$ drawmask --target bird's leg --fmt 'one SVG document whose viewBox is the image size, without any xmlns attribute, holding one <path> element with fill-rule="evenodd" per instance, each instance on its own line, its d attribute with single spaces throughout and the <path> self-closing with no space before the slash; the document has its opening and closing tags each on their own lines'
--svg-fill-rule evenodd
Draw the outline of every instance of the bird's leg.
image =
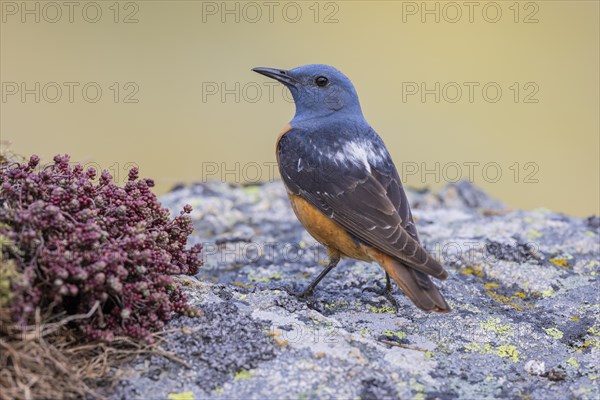
<svg viewBox="0 0 600 400">
<path fill-rule="evenodd" d="M 387 293 L 388 294 L 392 292 L 392 286 L 390 277 L 388 273 L 386 271 L 386 284 L 384 288 L 383 289 L 372 287 L 368 287 L 362 290 L 364 291 L 362 292 L 367 291 L 373 292 L 378 295 L 387 297 Z"/>
<path fill-rule="evenodd" d="M 386 284 L 383 289 L 372 287 L 368 287 L 362 290 L 364 291 L 370 291 L 376 293 L 377 295 L 385 297 L 392 305 L 397 311 L 399 307 L 396 301 L 392 295 L 392 286 L 390 276 L 386 271 Z"/>
<path fill-rule="evenodd" d="M 306 289 L 301 292 L 300 297 L 307 297 L 311 295 L 314 289 L 323 278 L 338 264 L 340 260 L 340 256 L 338 254 L 334 254 L 329 256 L 329 262 L 327 266 L 316 278 Z"/>
</svg>

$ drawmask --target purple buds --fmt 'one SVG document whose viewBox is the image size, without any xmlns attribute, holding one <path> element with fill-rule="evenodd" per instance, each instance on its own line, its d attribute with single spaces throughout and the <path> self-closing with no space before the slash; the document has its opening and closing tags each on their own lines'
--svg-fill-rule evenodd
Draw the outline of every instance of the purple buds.
<svg viewBox="0 0 600 400">
<path fill-rule="evenodd" d="M 84 169 L 79 165 L 70 166 L 68 154 L 54 156 L 54 164 L 38 172 L 34 172 L 41 159 L 34 154 L 26 164 L 0 169 L 1 197 L 4 204 L 0 209 L 0 235 L 11 241 L 20 250 L 18 257 L 3 247 L 4 256 L 14 259 L 23 278 L 11 282 L 12 298 L 10 305 L 14 323 L 32 323 L 36 308 L 46 309 L 52 305 L 54 312 L 87 313 L 98 300 L 101 309 L 88 319 L 78 320 L 79 326 L 88 338 L 107 340 L 122 335 L 149 340 L 151 332 L 162 328 L 175 312 L 197 316 L 197 311 L 190 308 L 185 297 L 171 275 L 180 274 L 195 275 L 201 265 L 200 244 L 187 249 L 187 239 L 193 228 L 191 219 L 187 216 L 193 209 L 187 204 L 180 215 L 171 220 L 150 189 L 155 183 L 149 179 L 138 180 L 140 170 L 133 168 L 129 171 L 127 183 L 122 187 L 116 185 L 108 171 L 102 171 L 96 185 L 97 171 L 93 168 Z"/>
</svg>

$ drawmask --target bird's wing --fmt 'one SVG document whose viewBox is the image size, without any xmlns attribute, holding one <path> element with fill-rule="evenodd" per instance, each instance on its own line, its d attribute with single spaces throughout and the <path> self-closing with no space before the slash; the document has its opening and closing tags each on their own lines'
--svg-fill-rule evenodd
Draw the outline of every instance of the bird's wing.
<svg viewBox="0 0 600 400">
<path fill-rule="evenodd" d="M 290 191 L 302 197 L 361 241 L 395 258 L 414 269 L 444 280 L 448 274 L 439 263 L 425 251 L 419 243 L 408 202 L 395 167 L 380 137 L 369 127 L 367 131 L 351 134 L 344 132 L 322 132 L 310 133 L 294 128 L 285 134 L 278 143 L 277 149 L 281 176 Z"/>
</svg>

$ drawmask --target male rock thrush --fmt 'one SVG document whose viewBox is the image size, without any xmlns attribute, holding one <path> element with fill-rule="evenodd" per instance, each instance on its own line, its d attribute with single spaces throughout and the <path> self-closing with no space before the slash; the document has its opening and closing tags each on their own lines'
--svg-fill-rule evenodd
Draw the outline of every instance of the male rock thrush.
<svg viewBox="0 0 600 400">
<path fill-rule="evenodd" d="M 420 310 L 446 312 L 450 309 L 444 298 L 430 278 L 446 279 L 448 275 L 442 266 L 424 250 L 420 243 L 407 198 L 395 166 L 383 141 L 364 118 L 354 86 L 346 76 L 332 66 L 313 64 L 289 70 L 269 68 L 253 68 L 256 72 L 281 82 L 291 91 L 296 107 L 296 114 L 277 139 L 276 152 L 280 173 L 296 216 L 312 236 L 328 249 L 329 264 L 307 288 L 302 295 L 310 294 L 323 277 L 334 268 L 342 257 L 378 263 L 386 272 L 386 293 L 391 290 L 390 276 Z"/>
</svg>

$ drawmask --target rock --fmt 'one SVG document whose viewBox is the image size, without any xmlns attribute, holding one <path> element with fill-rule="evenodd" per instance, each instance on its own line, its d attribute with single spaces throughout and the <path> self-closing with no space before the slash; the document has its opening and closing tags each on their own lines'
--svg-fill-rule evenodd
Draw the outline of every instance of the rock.
<svg viewBox="0 0 600 400">
<path fill-rule="evenodd" d="M 428 314 L 415 308 L 399 289 L 392 294 L 399 306 L 396 311 L 387 299 L 362 289 L 383 283 L 384 273 L 378 265 L 344 259 L 318 286 L 312 299 L 305 301 L 289 294 L 286 290 L 304 287 L 324 266 L 326 251 L 309 236 L 294 217 L 281 182 L 245 187 L 213 182 L 183 187 L 162 197 L 163 204 L 177 213 L 186 203 L 192 204 L 196 230 L 191 240 L 204 243 L 205 264 L 195 280 L 186 279 L 186 290 L 192 303 L 204 311 L 204 318 L 176 317 L 167 328 L 177 330 L 165 336 L 164 347 L 190 365 L 191 369 L 161 357 L 139 358 L 128 366 L 119 385 L 106 395 L 112 398 L 166 398 L 171 393 L 192 392 L 196 398 L 230 399 L 235 398 L 429 398 L 433 399 L 518 398 L 552 399 L 567 398 L 599 399 L 600 309 L 598 278 L 600 270 L 600 243 L 596 219 L 573 218 L 545 210 L 511 211 L 468 183 L 450 185 L 436 195 L 428 191 L 408 191 L 422 241 L 427 249 L 444 263 L 450 275 L 445 282 L 436 281 L 453 309 L 449 314 Z"/>
<path fill-rule="evenodd" d="M 591 216 L 586 219 L 588 225 L 591 229 L 595 229 L 596 230 L 600 229 L 600 217 L 596 215 L 592 216 Z"/>
<path fill-rule="evenodd" d="M 546 376 L 549 380 L 554 381 L 561 381 L 565 379 L 566 379 L 567 375 L 564 371 L 558 370 L 553 368 L 542 376 Z"/>
<path fill-rule="evenodd" d="M 492 198 L 468 181 L 464 180 L 457 183 L 452 183 L 445 186 L 440 192 L 439 197 L 442 204 L 447 207 L 458 208 L 467 208 L 491 210 L 501 210 L 506 208 L 501 202 Z"/>
<path fill-rule="evenodd" d="M 526 362 L 524 367 L 527 372 L 532 375 L 539 375 L 537 376 L 544 374 L 546 371 L 545 362 L 533 359 Z"/>
</svg>

